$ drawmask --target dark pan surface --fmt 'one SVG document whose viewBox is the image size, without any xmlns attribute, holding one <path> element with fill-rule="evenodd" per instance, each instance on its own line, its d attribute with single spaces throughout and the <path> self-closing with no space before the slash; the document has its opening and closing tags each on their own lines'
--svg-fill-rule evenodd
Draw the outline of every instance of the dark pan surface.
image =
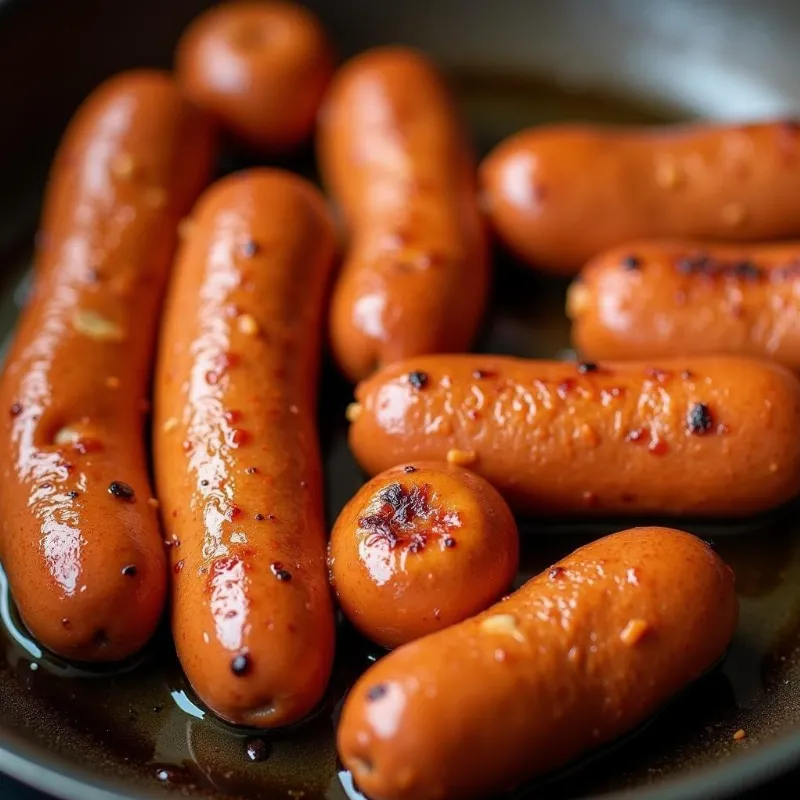
<svg viewBox="0 0 800 800">
<path fill-rule="evenodd" d="M 342 625 L 335 678 L 327 701 L 314 720 L 297 730 L 256 740 L 204 716 L 179 672 L 166 629 L 139 662 L 114 672 L 81 672 L 45 656 L 27 638 L 9 604 L 3 581 L 0 596 L 0 768 L 63 798 L 86 800 L 183 796 L 223 800 L 344 799 L 333 744 L 333 720 L 348 683 L 380 653 Z M 645 729 L 600 760 L 582 766 L 545 787 L 547 798 L 577 798 L 634 789 L 640 798 L 710 798 L 738 791 L 800 762 L 800 528 L 794 507 L 764 519 L 733 523 L 680 525 L 714 540 L 719 552 L 735 568 L 742 613 L 736 637 L 724 664 L 675 701 Z M 611 96 L 522 77 L 519 71 L 494 71 L 480 67 L 455 71 L 454 82 L 482 152 L 507 133 L 529 124 L 557 119 L 592 119 L 631 122 L 672 120 L 693 115 L 691 108 L 663 95 L 659 103 L 619 100 Z M 479 346 L 484 351 L 543 357 L 569 357 L 567 324 L 563 313 L 564 285 L 541 281 L 499 257 L 493 311 Z M 321 387 L 320 419 L 326 463 L 329 520 L 363 481 L 346 447 L 344 410 L 352 391 L 328 367 Z M 10 237 L 0 241 L 0 333 L 7 338 L 23 298 L 32 231 L 30 214 L 20 214 Z M 650 520 L 604 525 L 525 524 L 525 569 L 520 581 L 598 534 Z M 33 207 L 46 160 L 30 161 L 29 193 Z M 232 152 L 224 158 L 222 172 L 248 165 L 242 155 Z M 312 161 L 306 156 L 291 166 L 313 176 Z M 345 19 L 332 10 L 329 18 L 334 30 Z M 437 35 L 435 22 L 418 39 Z M 741 728 L 748 734 L 742 742 L 731 738 Z M 451 63 L 464 62 L 442 47 Z M 361 36 L 372 36 L 367 20 Z M 247 751 L 264 758 L 253 762 Z"/>
</svg>

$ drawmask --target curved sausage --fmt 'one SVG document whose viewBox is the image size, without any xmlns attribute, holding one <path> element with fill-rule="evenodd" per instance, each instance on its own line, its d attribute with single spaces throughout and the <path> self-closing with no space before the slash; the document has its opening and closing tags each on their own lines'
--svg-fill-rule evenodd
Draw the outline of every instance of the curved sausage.
<svg viewBox="0 0 800 800">
<path fill-rule="evenodd" d="M 526 263 L 546 271 L 574 275 L 588 259 L 612 247 L 640 238 L 672 237 L 741 242 L 789 238 L 800 235 L 800 216 L 793 199 L 800 188 L 800 126 L 788 120 L 746 125 L 686 125 L 678 127 L 632 128 L 608 126 L 568 125 L 544 126 L 521 132 L 501 143 L 481 165 L 481 186 L 492 225 L 505 245 Z"/>
<path fill-rule="evenodd" d="M 172 625 L 179 659 L 193 688 L 213 712 L 232 723 L 269 728 L 293 723 L 312 711 L 326 690 L 334 648 L 334 622 L 325 561 L 326 528 L 323 516 L 321 469 L 315 418 L 323 302 L 335 252 L 335 233 L 321 194 L 304 180 L 282 171 L 259 169 L 229 176 L 209 189 L 196 206 L 170 289 L 160 341 L 154 427 L 155 470 L 167 533 L 173 538 Z"/>
<path fill-rule="evenodd" d="M 387 648 L 395 647 L 453 624 L 484 610 L 512 585 L 520 559 L 517 525 L 507 504 L 488 482 L 467 470 L 444 462 L 415 462 L 387 470 L 366 483 L 343 509 L 333 528 L 329 548 L 330 576 L 339 605 L 352 624 L 366 637 Z"/>
<path fill-rule="evenodd" d="M 633 243 L 607 252 L 590 261 L 568 291 L 567 312 L 573 321 L 572 333 L 574 344 L 585 357 L 595 359 L 636 359 L 723 353 L 771 359 L 800 371 L 800 243 L 761 245 L 716 246 L 684 241 L 649 241 Z"/>
<path fill-rule="evenodd" d="M 800 382 L 783 367 L 757 361 L 722 357 L 606 364 L 533 361 L 493 356 L 423 356 L 393 365 L 359 386 L 350 413 L 350 447 L 363 468 L 371 475 L 391 465 L 421 459 L 446 459 L 469 467 L 490 481 L 517 511 L 539 514 L 689 514 L 714 517 L 750 515 L 770 509 L 800 493 Z"/>
<path fill-rule="evenodd" d="M 335 60 L 331 43 L 316 17 L 303 7 L 284 2 L 233 2 L 214 7 L 197 18 L 183 34 L 176 52 L 176 73 L 183 89 L 195 104 L 211 113 L 236 137 L 258 151 L 280 155 L 296 148 L 310 138 L 319 106 L 333 73 Z"/>
<path fill-rule="evenodd" d="M 15 602 L 26 625 L 43 646 L 68 659 L 111 662 L 131 655 L 146 643 L 162 614 L 166 587 L 166 563 L 148 475 L 143 429 L 158 311 L 177 236 L 177 226 L 208 178 L 214 154 L 213 136 L 206 119 L 185 102 L 167 73 L 138 70 L 109 79 L 88 98 L 69 125 L 51 173 L 39 238 L 33 294 L 16 333 L 0 384 L 1 432 L 4 452 L 0 490 L 0 552 Z"/>
<path fill-rule="evenodd" d="M 330 334 L 334 356 L 345 375 L 353 381 L 366 377 L 376 366 L 423 353 L 467 350 L 481 323 L 489 282 L 488 246 L 475 195 L 475 168 L 469 144 L 448 90 L 435 66 L 422 55 L 404 48 L 381 48 L 362 54 L 345 65 L 336 76 L 321 117 L 318 147 L 322 177 L 341 208 L 350 231 L 350 244 L 332 299 Z"/>
<path fill-rule="evenodd" d="M 474 618 L 396 650 L 368 670 L 356 684 L 344 705 L 337 736 L 339 754 L 360 788 L 373 800 L 435 800 L 489 796 L 562 766 L 635 728 L 669 699 L 715 664 L 730 643 L 738 617 L 732 572 L 704 542 L 684 532 L 662 528 L 638 528 L 611 535 L 583 547 L 525 584 L 516 593 Z"/>
</svg>

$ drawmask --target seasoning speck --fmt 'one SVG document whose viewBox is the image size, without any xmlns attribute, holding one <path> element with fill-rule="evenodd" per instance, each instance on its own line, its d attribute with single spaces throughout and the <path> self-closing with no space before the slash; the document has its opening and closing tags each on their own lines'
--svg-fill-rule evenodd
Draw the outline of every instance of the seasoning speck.
<svg viewBox="0 0 800 800">
<path fill-rule="evenodd" d="M 108 492 L 115 497 L 126 502 L 133 502 L 135 499 L 135 493 L 132 487 L 128 484 L 121 481 L 112 481 L 108 488 Z"/>
<path fill-rule="evenodd" d="M 258 254 L 260 248 L 257 242 L 251 239 L 249 239 L 242 244 L 241 249 L 242 255 L 247 258 L 251 258 Z"/>
<path fill-rule="evenodd" d="M 702 435 L 709 431 L 713 426 L 713 417 L 707 405 L 703 403 L 697 403 L 691 406 L 687 414 L 687 425 L 690 433 Z"/>
<path fill-rule="evenodd" d="M 256 513 L 253 518 L 257 521 L 263 521 L 265 516 L 261 513 Z"/>
<path fill-rule="evenodd" d="M 413 473 L 417 471 L 417 468 L 413 466 L 409 465 L 409 466 L 404 467 L 404 472 L 408 474 L 409 474 Z"/>
<path fill-rule="evenodd" d="M 378 683 L 372 686 L 367 692 L 367 699 L 370 701 L 375 701 L 380 699 L 387 694 L 388 690 L 385 684 Z"/>
<path fill-rule="evenodd" d="M 137 573 L 137 567 L 132 564 L 131 565 L 127 565 L 123 567 L 121 571 L 124 576 L 129 577 L 134 577 Z"/>
<path fill-rule="evenodd" d="M 641 264 L 640 260 L 637 256 L 633 255 L 628 255 L 621 260 L 621 264 L 624 269 L 629 270 L 635 270 L 639 268 Z"/>
<path fill-rule="evenodd" d="M 472 375 L 473 379 L 478 380 L 494 377 L 497 374 L 487 370 L 478 369 L 473 371 Z"/>
<path fill-rule="evenodd" d="M 72 490 L 67 493 L 67 497 L 71 499 L 75 499 L 79 496 L 79 492 L 75 490 Z"/>
<path fill-rule="evenodd" d="M 249 671 L 251 665 L 249 656 L 246 654 L 240 654 L 233 658 L 231 662 L 231 672 L 238 677 L 246 675 Z"/>
<path fill-rule="evenodd" d="M 292 578 L 292 573 L 285 569 L 278 563 L 273 563 L 271 566 L 271 570 L 277 579 L 282 582 L 289 582 Z"/>
<path fill-rule="evenodd" d="M 593 362 L 582 362 L 578 364 L 577 369 L 580 374 L 585 374 L 598 371 L 598 365 Z"/>
<path fill-rule="evenodd" d="M 252 466 L 245 468 L 245 473 L 250 475 L 258 473 L 257 472 L 257 468 L 253 466 Z"/>
<path fill-rule="evenodd" d="M 14 403 L 10 408 L 10 415 L 13 417 L 17 416 L 21 413 L 23 409 L 22 405 L 18 403 Z"/>
<path fill-rule="evenodd" d="M 448 463 L 459 466 L 467 466 L 473 464 L 478 459 L 474 450 L 468 450 L 450 449 L 445 456 Z"/>
<path fill-rule="evenodd" d="M 427 373 L 420 371 L 413 371 L 408 374 L 408 381 L 416 390 L 422 390 L 427 384 L 429 379 Z"/>
<path fill-rule="evenodd" d="M 548 575 L 549 579 L 555 580 L 561 577 L 565 571 L 563 567 L 558 566 L 554 566 L 549 570 Z"/>
<path fill-rule="evenodd" d="M 639 642 L 647 633 L 650 629 L 650 625 L 645 621 L 641 619 L 631 619 L 620 633 L 620 638 L 625 645 L 633 645 Z"/>
<path fill-rule="evenodd" d="M 444 539 L 444 546 L 449 549 L 454 548 L 456 545 L 456 541 L 453 537 L 449 536 Z"/>
<path fill-rule="evenodd" d="M 747 735 L 744 729 L 739 729 L 734 733 L 732 737 L 734 741 L 740 741 L 746 738 Z"/>
</svg>

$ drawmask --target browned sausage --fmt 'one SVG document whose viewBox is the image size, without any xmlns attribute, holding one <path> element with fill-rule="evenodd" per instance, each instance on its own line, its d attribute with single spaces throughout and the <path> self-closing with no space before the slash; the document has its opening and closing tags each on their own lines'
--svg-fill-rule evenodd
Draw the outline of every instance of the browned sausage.
<svg viewBox="0 0 800 800">
<path fill-rule="evenodd" d="M 568 291 L 567 313 L 573 320 L 573 342 L 585 357 L 596 359 L 637 359 L 719 353 L 755 356 L 773 360 L 800 371 L 800 243 L 762 245 L 710 246 L 695 242 L 671 240 L 638 242 L 611 250 L 590 261 Z"/>
<path fill-rule="evenodd" d="M 509 588 L 516 574 L 519 557 L 518 531 L 512 513 L 500 495 L 488 482 L 468 470 L 441 462 L 415 462 L 387 470 L 366 483 L 342 511 L 334 527 L 329 545 L 331 578 L 339 604 L 346 616 L 362 634 L 383 646 L 391 648 L 454 624 L 485 609 Z"/>
<path fill-rule="evenodd" d="M 177 226 L 208 178 L 213 158 L 213 137 L 207 121 L 181 98 L 176 85 L 165 72 L 141 71 L 121 74 L 100 86 L 80 108 L 67 130 L 50 177 L 41 230 L 33 294 L 13 341 L 0 386 L 0 402 L 4 453 L 0 497 L 2 516 L 0 552 L 20 614 L 33 635 L 47 648 L 67 658 L 97 661 L 119 660 L 138 650 L 149 638 L 162 614 L 166 583 L 165 557 L 147 470 L 143 427 L 159 304 L 177 236 Z"/>
<path fill-rule="evenodd" d="M 633 729 L 720 658 L 731 640 L 738 615 L 732 572 L 704 542 L 688 534 L 664 528 L 638 528 L 608 536 L 578 550 L 481 615 L 396 650 L 368 670 L 357 683 L 345 703 L 338 732 L 338 751 L 360 788 L 373 800 L 438 800 L 488 796 L 566 764 Z"/>
<path fill-rule="evenodd" d="M 353 381 L 366 377 L 376 366 L 422 353 L 463 351 L 468 348 L 480 324 L 487 296 L 489 267 L 486 237 L 475 198 L 475 169 L 470 146 L 448 90 L 435 66 L 418 52 L 401 48 L 381 48 L 362 54 L 341 68 L 324 106 L 318 143 L 322 177 L 341 207 L 350 232 L 350 245 L 332 300 L 330 331 L 333 352 L 342 371 Z"/>
<path fill-rule="evenodd" d="M 372 475 L 392 465 L 426 459 L 447 459 L 466 465 L 489 480 L 517 511 L 557 514 L 690 514 L 706 516 L 740 516 L 766 511 L 800 492 L 800 381 L 783 367 L 757 361 L 724 357 L 606 364 L 530 361 L 494 356 L 424 356 L 390 366 L 356 388 L 357 403 L 349 408 L 351 449 L 364 469 Z"/>
<path fill-rule="evenodd" d="M 334 622 L 325 561 L 326 530 L 323 516 L 321 469 L 315 420 L 323 302 L 335 252 L 335 233 L 321 194 L 304 180 L 281 171 L 260 169 L 233 175 L 215 184 L 198 202 L 170 289 L 161 338 L 157 376 L 154 438 L 156 475 L 165 523 L 175 545 L 171 547 L 173 571 L 172 623 L 179 659 L 196 693 L 217 715 L 235 724 L 272 728 L 295 722 L 310 712 L 321 699 L 330 674 L 334 645 Z"/>
<path fill-rule="evenodd" d="M 177 76 L 190 100 L 213 115 L 235 136 L 258 151 L 279 154 L 296 148 L 311 136 L 318 108 L 334 69 L 333 47 L 317 19 L 304 7 L 282 2 L 232 2 L 217 6 L 204 13 L 190 25 L 179 42 L 176 57 Z"/>
<path fill-rule="evenodd" d="M 547 271 L 574 275 L 591 256 L 634 239 L 661 237 L 692 238 L 739 242 L 788 238 L 800 235 L 800 214 L 793 199 L 800 190 L 800 126 L 788 120 L 747 125 L 713 125 L 705 123 L 677 127 L 631 128 L 608 126 L 564 125 L 543 126 L 524 131 L 503 142 L 487 157 L 481 168 L 482 188 L 491 222 L 503 242 L 523 261 Z"/>
</svg>

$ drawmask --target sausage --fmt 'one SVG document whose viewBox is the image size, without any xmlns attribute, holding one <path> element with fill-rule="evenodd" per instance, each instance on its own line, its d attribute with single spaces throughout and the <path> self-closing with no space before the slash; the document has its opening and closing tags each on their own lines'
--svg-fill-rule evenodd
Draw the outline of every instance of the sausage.
<svg viewBox="0 0 800 800">
<path fill-rule="evenodd" d="M 378 365 L 424 353 L 467 350 L 479 327 L 487 299 L 489 268 L 487 237 L 477 205 L 473 156 L 453 100 L 436 67 L 424 56 L 412 50 L 396 47 L 371 50 L 353 59 L 338 72 L 324 106 L 317 142 L 322 179 L 339 205 L 349 230 L 350 244 L 332 299 L 330 334 L 333 353 L 343 373 L 354 382 L 365 377 Z"/>
<path fill-rule="evenodd" d="M 485 609 L 507 590 L 516 576 L 519 559 L 519 544 L 516 522 L 506 503 L 488 482 L 465 469 L 442 462 L 417 462 L 389 469 L 365 484 L 343 509 L 334 526 L 329 547 L 330 578 L 342 611 L 364 636 L 389 649 L 454 624 Z"/>
<path fill-rule="evenodd" d="M 176 73 L 183 89 L 192 101 L 215 116 L 224 127 L 238 139 L 258 152 L 277 155 L 296 149 L 311 137 L 317 112 L 334 70 L 335 60 L 332 45 L 316 17 L 303 7 L 281 2 L 233 2 L 212 8 L 197 18 L 183 34 L 176 52 Z"/>
<path fill-rule="evenodd" d="M 572 321 L 573 344 L 589 359 L 638 359 L 719 353 L 750 356 L 775 360 L 794 370 L 800 370 L 800 316 L 797 311 L 797 298 L 800 294 L 800 243 L 757 245 L 717 246 L 678 240 L 638 242 L 608 251 L 589 262 L 569 290 L 566 310 Z"/>
<path fill-rule="evenodd" d="M 15 334 L 0 384 L 3 461 L 0 485 L 0 553 L 22 621 L 43 646 L 68 660 L 115 661 L 131 655 L 146 643 L 160 620 L 166 592 L 166 562 L 148 474 L 143 427 L 158 312 L 181 217 L 187 213 L 210 172 L 214 151 L 213 134 L 207 121 L 181 98 L 172 78 L 160 71 L 135 71 L 116 76 L 99 87 L 82 105 L 67 129 L 50 176 L 38 242 L 33 293 Z"/>
<path fill-rule="evenodd" d="M 526 130 L 502 142 L 481 164 L 481 185 L 490 221 L 503 243 L 524 262 L 543 270 L 573 276 L 588 259 L 608 249 L 638 238 L 692 238 L 736 242 L 783 239 L 800 235 L 800 215 L 792 199 L 800 189 L 800 126 L 788 120 L 745 125 L 694 124 L 677 127 L 628 128 L 611 126 L 553 125 Z"/>
<path fill-rule="evenodd" d="M 334 620 L 326 567 L 326 528 L 323 516 L 321 466 L 316 427 L 316 399 L 323 303 L 335 252 L 335 232 L 322 197 L 307 181 L 278 170 L 256 169 L 227 177 L 210 188 L 197 204 L 187 238 L 177 260 L 165 311 L 157 366 L 154 435 L 155 472 L 165 523 L 172 540 L 172 626 L 179 659 L 196 694 L 215 714 L 232 723 L 267 728 L 293 723 L 312 711 L 324 693 L 331 669 L 334 646 Z"/>
<path fill-rule="evenodd" d="M 766 511 L 792 498 L 800 489 L 800 381 L 783 367 L 753 360 L 722 357 L 606 364 L 535 361 L 493 356 L 424 356 L 390 366 L 356 388 L 357 403 L 349 407 L 351 450 L 370 475 L 395 464 L 444 458 L 468 467 L 489 480 L 518 512 L 535 514 L 622 515 L 649 513 L 716 517 L 748 515 Z"/>
<path fill-rule="evenodd" d="M 564 765 L 635 728 L 673 696 L 712 667 L 724 653 L 734 632 L 738 613 L 733 574 L 706 543 L 686 533 L 665 528 L 638 528 L 611 535 L 579 549 L 477 617 L 398 649 L 367 670 L 346 698 L 337 734 L 338 753 L 358 785 L 373 800 L 436 800 L 489 796 Z"/>
</svg>

